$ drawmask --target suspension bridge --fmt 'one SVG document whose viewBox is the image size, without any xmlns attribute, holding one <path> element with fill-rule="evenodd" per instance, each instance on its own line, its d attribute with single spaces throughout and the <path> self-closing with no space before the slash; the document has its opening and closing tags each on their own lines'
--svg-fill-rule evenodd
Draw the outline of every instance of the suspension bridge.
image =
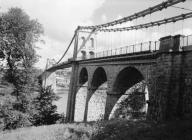
<svg viewBox="0 0 192 140">
<path fill-rule="evenodd" d="M 61 58 L 51 66 L 47 66 L 45 70 L 41 76 L 43 85 L 46 86 L 56 84 L 52 74 L 59 69 L 72 68 L 72 72 L 71 76 L 67 107 L 67 119 L 69 122 L 73 122 L 76 114 L 78 116 L 76 109 L 78 106 L 76 98 L 78 95 L 78 91 L 86 87 L 81 119 L 81 121 L 88 121 L 88 118 L 91 107 L 90 102 L 95 93 L 99 90 L 103 90 L 103 95 L 105 95 L 103 112 L 98 111 L 100 114 L 95 113 L 95 115 L 103 115 L 104 119 L 108 119 L 115 105 L 122 95 L 126 94 L 126 91 L 141 81 L 145 81 L 147 87 L 144 91 L 147 109 L 147 118 L 155 120 L 163 120 L 181 117 L 192 113 L 192 93 L 191 95 L 192 87 L 192 35 L 184 36 L 183 33 L 183 29 L 185 26 L 185 22 L 192 17 L 192 12 L 188 9 L 181 7 L 174 6 L 174 5 L 187 2 L 186 0 L 168 0 L 159 4 L 134 14 L 108 23 L 92 26 L 78 26 L 66 50 Z M 172 7 L 179 8 L 186 11 L 177 15 L 154 21 L 153 22 L 151 16 L 158 12 L 162 12 Z M 156 36 L 152 34 L 152 29 L 156 27 L 156 33 L 162 32 L 161 26 L 164 26 L 164 32 L 170 32 L 171 28 L 166 30 L 167 24 L 172 24 L 172 34 L 156 37 L 157 40 L 151 40 Z M 64 59 L 72 44 L 74 45 L 73 52 L 73 57 L 68 59 L 67 61 L 61 61 Z M 174 33 L 175 24 L 179 22 L 182 24 L 181 33 L 179 34 Z M 149 17 L 148 22 L 145 22 L 145 17 Z M 142 23 L 138 24 L 140 18 Z"/>
</svg>

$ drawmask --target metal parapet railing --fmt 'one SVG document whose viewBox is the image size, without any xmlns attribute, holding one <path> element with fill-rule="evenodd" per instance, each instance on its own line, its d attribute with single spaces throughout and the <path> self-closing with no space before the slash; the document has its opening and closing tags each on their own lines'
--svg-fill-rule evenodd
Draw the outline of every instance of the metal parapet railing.
<svg viewBox="0 0 192 140">
<path fill-rule="evenodd" d="M 86 56 L 80 57 L 78 57 L 77 60 L 84 60 L 94 58 L 98 58 L 112 56 L 128 54 L 132 54 L 146 52 L 153 52 L 159 50 L 160 42 L 161 41 L 154 41 L 156 42 L 150 41 L 148 42 L 144 42 L 136 44 L 123 47 L 104 51 L 95 53 L 94 56 L 89 56 L 89 55 L 85 57 Z"/>
<path fill-rule="evenodd" d="M 188 35 L 190 36 L 182 36 L 180 39 L 180 45 L 181 49 L 183 47 L 189 46 L 192 46 L 192 35 Z"/>
</svg>

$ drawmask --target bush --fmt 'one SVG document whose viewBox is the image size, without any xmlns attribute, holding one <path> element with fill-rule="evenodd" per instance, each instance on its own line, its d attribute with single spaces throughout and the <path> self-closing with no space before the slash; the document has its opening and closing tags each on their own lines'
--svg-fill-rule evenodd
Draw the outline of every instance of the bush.
<svg viewBox="0 0 192 140">
<path fill-rule="evenodd" d="M 115 118 L 120 118 L 137 119 L 142 119 L 144 118 L 146 114 L 143 110 L 143 109 L 145 105 L 145 97 L 144 93 L 143 93 L 136 91 L 132 93 L 125 99 L 125 100 L 119 103 L 119 107 L 115 112 Z"/>
<path fill-rule="evenodd" d="M 30 126 L 32 125 L 30 121 L 29 120 L 30 116 L 21 112 L 17 111 L 8 111 L 7 115 L 8 116 L 4 117 L 4 129 L 13 129 L 25 127 Z"/>
<path fill-rule="evenodd" d="M 0 128 L 1 130 L 10 129 L 14 129 L 24 127 L 30 126 L 31 124 L 30 120 L 30 116 L 28 114 L 20 112 L 21 111 L 15 110 L 13 106 L 15 102 L 15 98 L 14 97 L 9 95 L 6 95 L 1 97 L 0 112 Z"/>
</svg>

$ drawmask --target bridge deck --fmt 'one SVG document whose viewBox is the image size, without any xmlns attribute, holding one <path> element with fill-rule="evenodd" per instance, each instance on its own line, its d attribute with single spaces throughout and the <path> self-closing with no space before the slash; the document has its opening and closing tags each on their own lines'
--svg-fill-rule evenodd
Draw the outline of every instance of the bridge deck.
<svg viewBox="0 0 192 140">
<path fill-rule="evenodd" d="M 96 58 L 87 59 L 83 60 L 79 60 L 78 63 L 80 64 L 91 63 L 95 64 L 93 63 L 104 62 L 108 62 L 123 61 L 123 60 L 126 61 L 137 59 L 137 60 L 141 60 L 148 59 L 146 58 L 153 60 L 150 58 L 155 58 L 155 57 L 157 53 L 157 51 L 152 52 L 150 51 L 145 51 L 143 52 L 138 52 L 130 54 L 123 54 L 112 56 L 107 56 Z"/>
</svg>

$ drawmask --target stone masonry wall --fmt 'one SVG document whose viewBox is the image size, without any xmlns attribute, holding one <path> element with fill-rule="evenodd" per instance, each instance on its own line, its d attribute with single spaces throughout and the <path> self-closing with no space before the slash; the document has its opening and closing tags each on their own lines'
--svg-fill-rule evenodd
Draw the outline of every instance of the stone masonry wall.
<svg viewBox="0 0 192 140">
<path fill-rule="evenodd" d="M 149 86 L 149 91 L 150 95 L 149 100 L 149 107 L 148 118 L 153 120 L 157 120 L 157 121 L 174 119 L 183 118 L 192 114 L 192 80 L 192 52 L 168 52 L 164 53 L 160 53 L 157 59 L 157 63 L 158 64 L 154 65 L 154 69 L 150 78 L 149 82 L 152 86 Z"/>
<path fill-rule="evenodd" d="M 181 98 L 183 98 L 182 107 L 183 107 L 182 112 L 184 115 L 184 117 L 187 117 L 192 116 L 192 52 L 187 52 L 183 54 L 183 59 L 185 60 L 183 64 L 182 62 L 183 72 L 183 77 L 182 82 L 183 86 L 181 90 L 181 93 L 183 93 L 183 97 Z"/>
</svg>

